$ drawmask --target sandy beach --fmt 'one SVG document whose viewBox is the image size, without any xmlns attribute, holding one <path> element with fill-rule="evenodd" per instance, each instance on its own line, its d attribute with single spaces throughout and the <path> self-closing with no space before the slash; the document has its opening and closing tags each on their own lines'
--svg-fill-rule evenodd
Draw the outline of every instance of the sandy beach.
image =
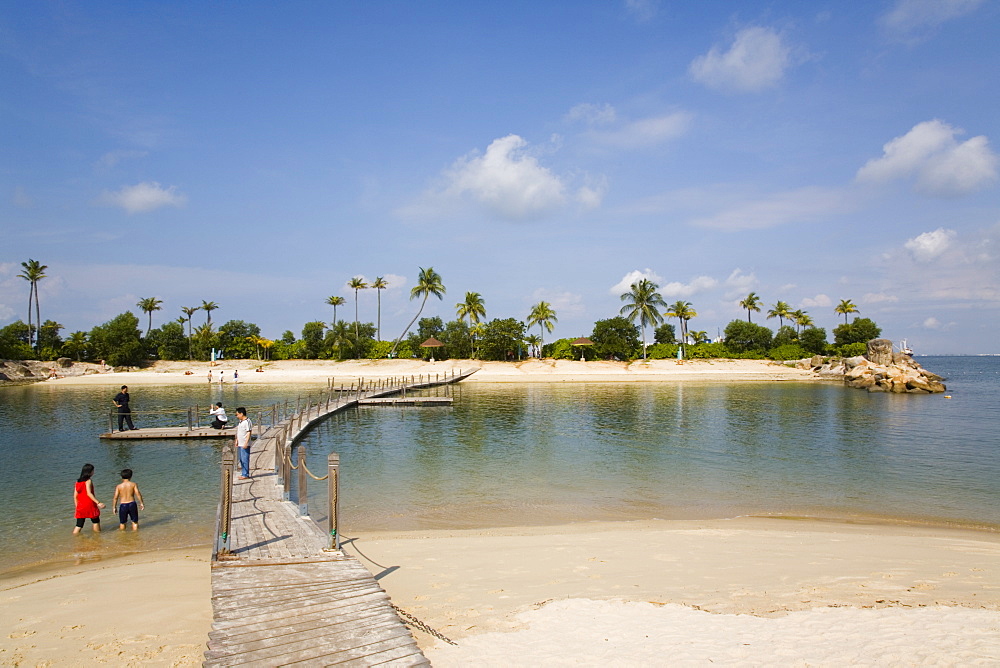
<svg viewBox="0 0 1000 668">
<path fill-rule="evenodd" d="M 823 665 L 1000 664 L 1000 536 L 994 532 L 894 524 L 865 524 L 790 518 L 739 518 L 707 520 L 654 520 L 493 529 L 355 533 L 345 526 L 345 549 L 366 564 L 397 605 L 459 644 L 452 646 L 419 631 L 413 633 L 435 666 L 640 665 Z M 199 665 L 211 622 L 208 546 L 198 549 L 146 553 L 0 580 L 0 662 L 4 665 Z M 468 382 L 700 382 L 815 381 L 813 373 L 760 361 L 720 361 L 625 363 L 528 361 L 518 364 L 482 363 L 465 360 L 429 363 L 408 360 L 369 362 L 290 361 L 267 364 L 259 374 L 253 360 L 220 365 L 230 383 L 233 368 L 244 383 L 326 383 L 400 375 L 443 374 L 477 365 L 481 368 Z M 208 364 L 174 362 L 139 371 L 72 376 L 45 381 L 49 386 L 206 383 Z"/>
</svg>

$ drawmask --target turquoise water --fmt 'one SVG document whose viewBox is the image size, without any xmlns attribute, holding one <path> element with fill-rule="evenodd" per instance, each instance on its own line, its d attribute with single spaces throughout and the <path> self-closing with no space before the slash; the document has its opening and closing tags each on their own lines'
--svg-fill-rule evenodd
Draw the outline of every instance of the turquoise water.
<svg viewBox="0 0 1000 668">
<path fill-rule="evenodd" d="M 357 530 L 481 527 L 610 519 L 730 517 L 745 514 L 805 515 L 838 518 L 876 518 L 999 528 L 1000 519 L 1000 443 L 995 393 L 1000 383 L 1000 357 L 919 358 L 925 367 L 947 377 L 951 397 L 870 394 L 833 383 L 639 383 L 465 384 L 456 388 L 454 407 L 367 407 L 338 414 L 313 430 L 303 442 L 317 471 L 327 452 L 339 452 L 342 466 L 342 531 L 348 535 Z M 0 389 L 1 460 L 6 479 L 0 487 L 0 542 L 5 554 L 4 572 L 33 565 L 94 559 L 127 552 L 210 543 L 216 508 L 220 441 L 99 441 L 113 393 L 104 388 L 39 385 Z M 147 501 L 140 532 L 72 535 L 72 483 L 87 460 L 95 464 L 97 497 L 109 503 L 121 468 L 131 467 Z M 222 399 L 231 413 L 239 403 L 254 408 L 316 392 L 321 386 L 220 389 L 197 386 L 133 388 L 134 408 L 181 409 Z M 318 482 L 309 489 L 314 516 L 322 520 L 324 487 Z M 106 512 L 107 529 L 117 522 Z"/>
</svg>

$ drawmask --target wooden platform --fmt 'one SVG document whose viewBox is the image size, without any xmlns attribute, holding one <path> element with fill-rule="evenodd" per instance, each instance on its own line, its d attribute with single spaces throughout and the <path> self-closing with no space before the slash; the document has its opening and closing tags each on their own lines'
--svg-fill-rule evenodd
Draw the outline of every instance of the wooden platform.
<svg viewBox="0 0 1000 668">
<path fill-rule="evenodd" d="M 452 397 L 415 396 L 405 397 L 396 396 L 394 397 L 376 397 L 358 400 L 359 405 L 412 405 L 419 406 L 442 405 L 450 405 L 454 402 Z"/>
<path fill-rule="evenodd" d="M 117 431 L 100 434 L 100 439 L 119 440 L 178 438 L 234 438 L 236 428 L 216 429 L 209 427 L 197 427 L 190 430 L 186 427 L 152 427 L 132 430 Z"/>
</svg>

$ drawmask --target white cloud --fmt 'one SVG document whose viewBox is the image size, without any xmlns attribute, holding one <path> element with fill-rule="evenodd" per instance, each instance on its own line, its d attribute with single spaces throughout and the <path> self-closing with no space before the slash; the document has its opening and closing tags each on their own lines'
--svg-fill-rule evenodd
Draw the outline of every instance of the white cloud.
<svg viewBox="0 0 1000 668">
<path fill-rule="evenodd" d="M 832 301 L 830 297 L 825 294 L 817 294 L 816 296 L 802 299 L 801 304 L 802 307 L 828 307 L 832 305 Z"/>
<path fill-rule="evenodd" d="M 712 289 L 718 285 L 718 280 L 707 276 L 700 276 L 692 279 L 689 283 L 671 282 L 661 286 L 660 291 L 664 299 L 677 298 L 686 298 L 705 291 Z"/>
<path fill-rule="evenodd" d="M 726 278 L 725 285 L 727 289 L 726 296 L 731 299 L 738 297 L 743 298 L 758 284 L 758 279 L 754 273 L 744 274 L 741 268 L 737 268 Z"/>
<path fill-rule="evenodd" d="M 893 8 L 879 20 L 881 24 L 892 36 L 903 39 L 918 39 L 947 21 L 970 14 L 983 4 L 985 0 L 898 0 Z"/>
<path fill-rule="evenodd" d="M 565 120 L 572 122 L 581 122 L 591 125 L 601 125 L 613 123 L 617 120 L 617 114 L 615 108 L 611 105 L 606 103 L 604 104 L 582 103 L 572 107 L 565 117 Z"/>
<path fill-rule="evenodd" d="M 655 283 L 660 284 L 663 279 L 651 269 L 647 268 L 644 270 L 634 270 L 625 274 L 621 280 L 608 291 L 613 295 L 619 296 L 630 291 L 630 286 L 634 283 L 642 279 L 647 279 Z"/>
<path fill-rule="evenodd" d="M 143 182 L 133 186 L 125 186 L 115 192 L 104 191 L 101 197 L 101 202 L 105 204 L 120 207 L 130 214 L 148 212 L 164 206 L 182 207 L 187 201 L 186 196 L 177 192 L 175 186 L 164 188 L 157 182 Z"/>
<path fill-rule="evenodd" d="M 939 228 L 931 232 L 927 232 L 905 242 L 904 248 L 910 252 L 914 259 L 920 262 L 927 262 L 939 257 L 948 249 L 956 235 L 954 230 Z"/>
<path fill-rule="evenodd" d="M 974 137 L 960 144 L 955 137 L 964 132 L 938 120 L 921 122 L 904 135 L 895 138 L 883 146 L 883 155 L 869 161 L 858 170 L 856 177 L 859 182 L 880 183 L 915 177 L 915 189 L 926 194 L 943 197 L 954 197 L 984 188 L 997 180 L 998 156 L 990 149 L 988 139 L 984 136 Z"/>
<path fill-rule="evenodd" d="M 809 222 L 849 210 L 853 205 L 843 191 L 834 189 L 815 187 L 807 187 L 796 190 L 773 194 L 767 198 L 740 203 L 714 215 L 694 219 L 689 222 L 697 226 L 729 230 L 763 229 L 791 223 L 800 223 Z"/>
<path fill-rule="evenodd" d="M 679 111 L 668 114 L 640 119 L 627 123 L 616 129 L 588 132 L 586 136 L 596 143 L 622 148 L 639 148 L 668 141 L 684 135 L 690 126 L 694 115 L 687 112 Z"/>
<path fill-rule="evenodd" d="M 861 301 L 864 304 L 893 303 L 900 301 L 897 296 L 884 293 L 883 291 L 879 293 L 867 293 L 862 296 Z"/>
<path fill-rule="evenodd" d="M 580 294 L 567 291 L 553 291 L 546 289 L 538 289 L 533 292 L 532 299 L 533 303 L 540 301 L 545 301 L 549 302 L 558 317 L 564 318 L 572 316 L 578 316 L 584 314 L 583 300 Z"/>
<path fill-rule="evenodd" d="M 718 47 L 712 47 L 708 53 L 693 60 L 689 67 L 689 72 L 693 79 L 711 88 L 726 91 L 755 92 L 774 86 L 781 80 L 790 64 L 790 48 L 783 43 L 781 35 L 773 29 L 762 27 L 749 27 L 738 32 L 729 50 L 724 52 Z"/>
</svg>

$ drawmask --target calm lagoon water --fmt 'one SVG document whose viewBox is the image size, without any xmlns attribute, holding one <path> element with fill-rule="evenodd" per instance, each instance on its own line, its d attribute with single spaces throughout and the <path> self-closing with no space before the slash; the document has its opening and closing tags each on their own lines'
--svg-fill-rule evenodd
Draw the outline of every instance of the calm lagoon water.
<svg viewBox="0 0 1000 668">
<path fill-rule="evenodd" d="M 612 519 L 729 517 L 746 514 L 804 515 L 837 518 L 888 519 L 1000 529 L 1000 415 L 995 394 L 1000 385 L 1000 357 L 918 358 L 925 367 L 947 377 L 951 397 L 871 394 L 832 383 L 655 383 L 469 384 L 456 387 L 454 407 L 367 407 L 338 414 L 313 430 L 303 442 L 316 471 L 327 452 L 339 452 L 342 461 L 342 530 L 464 528 Z M 13 568 L 210 542 L 217 501 L 218 462 L 222 441 L 172 441 L 102 442 L 95 436 L 106 429 L 109 389 L 39 385 L 0 389 L 0 455 L 6 482 L 0 486 L 0 539 L 8 573 Z M 98 498 L 109 503 L 120 468 L 132 467 L 148 504 L 139 534 L 109 532 L 72 536 L 71 486 L 84 462 L 95 463 Z M 183 408 L 222 399 L 231 413 L 237 404 L 257 407 L 316 391 L 320 387 L 249 387 L 195 387 L 135 387 L 133 402 L 135 409 Z M 316 518 L 322 520 L 324 486 L 316 482 L 309 493 Z M 107 527 L 118 525 L 106 510 Z"/>
</svg>

